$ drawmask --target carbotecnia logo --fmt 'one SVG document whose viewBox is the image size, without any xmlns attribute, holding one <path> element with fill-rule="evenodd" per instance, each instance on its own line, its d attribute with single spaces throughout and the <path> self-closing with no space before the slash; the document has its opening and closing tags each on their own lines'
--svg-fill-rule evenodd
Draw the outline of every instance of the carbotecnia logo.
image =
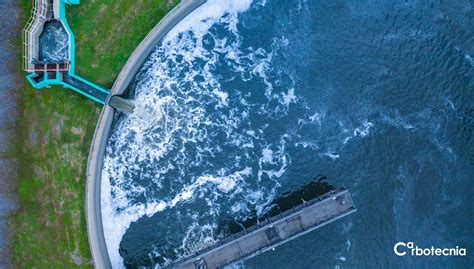
<svg viewBox="0 0 474 269">
<path fill-rule="evenodd" d="M 403 256 L 407 255 L 416 256 L 466 256 L 466 248 L 461 248 L 457 246 L 453 248 L 440 248 L 432 246 L 428 248 L 424 248 L 417 246 L 412 242 L 399 242 L 394 245 L 393 249 L 394 253 L 398 256 Z"/>
</svg>

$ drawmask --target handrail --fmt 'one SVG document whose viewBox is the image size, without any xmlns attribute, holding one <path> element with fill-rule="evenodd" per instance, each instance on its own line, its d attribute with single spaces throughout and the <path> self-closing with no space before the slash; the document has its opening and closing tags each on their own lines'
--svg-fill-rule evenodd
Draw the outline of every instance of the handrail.
<svg viewBox="0 0 474 269">
<path fill-rule="evenodd" d="M 34 57 L 34 42 L 38 42 L 38 40 L 33 40 L 32 35 L 34 31 L 38 28 L 42 26 L 47 19 L 49 4 L 47 0 L 32 0 L 33 2 L 31 13 L 29 18 L 23 30 L 22 41 L 22 66 L 25 71 L 38 71 L 35 67 L 31 62 Z M 67 69 L 63 71 L 67 71 L 69 67 L 69 64 L 70 63 L 66 64 Z M 63 69 L 58 69 L 59 72 Z"/>
<path fill-rule="evenodd" d="M 228 243 L 244 236 L 255 231 L 253 229 L 254 227 L 261 228 L 265 226 L 276 222 L 280 220 L 286 216 L 285 213 L 289 212 L 289 215 L 296 214 L 301 209 L 323 201 L 335 198 L 339 195 L 349 191 L 342 187 L 338 189 L 332 190 L 324 194 L 318 196 L 308 201 L 302 200 L 302 204 L 299 204 L 275 216 L 271 217 L 271 219 L 266 218 L 261 222 L 257 218 L 257 223 L 247 229 L 252 231 L 246 231 L 244 230 L 218 240 L 214 244 L 207 246 L 202 249 L 190 254 L 186 255 L 186 254 L 174 261 L 166 268 L 172 267 L 178 264 L 181 264 L 195 258 L 200 255 L 204 253 Z M 322 222 L 318 222 L 311 227 L 316 226 Z M 330 215 L 327 219 L 330 219 L 334 216 Z M 309 226 L 306 230 L 311 228 Z M 353 206 L 352 209 L 356 209 Z"/>
</svg>

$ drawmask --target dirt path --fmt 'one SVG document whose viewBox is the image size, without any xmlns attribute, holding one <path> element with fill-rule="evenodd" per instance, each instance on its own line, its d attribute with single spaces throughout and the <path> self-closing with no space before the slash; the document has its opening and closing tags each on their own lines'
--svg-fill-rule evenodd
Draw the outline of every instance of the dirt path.
<svg viewBox="0 0 474 269">
<path fill-rule="evenodd" d="M 8 216 L 16 210 L 17 205 L 15 189 L 18 170 L 18 164 L 15 157 L 14 140 L 17 129 L 17 123 L 19 110 L 18 106 L 19 90 L 19 85 L 17 84 L 19 63 L 18 55 L 15 44 L 18 36 L 20 11 L 17 0 L 4 0 L 0 2 L 0 29 L 3 29 L 2 37 L 0 43 L 0 81 L 0 268 L 12 268 L 9 247 L 9 234 L 7 222 Z"/>
</svg>

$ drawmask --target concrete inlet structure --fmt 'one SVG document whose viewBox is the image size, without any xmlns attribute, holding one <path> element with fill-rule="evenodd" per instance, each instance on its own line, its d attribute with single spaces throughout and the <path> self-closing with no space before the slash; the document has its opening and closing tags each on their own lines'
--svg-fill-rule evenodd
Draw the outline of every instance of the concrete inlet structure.
<svg viewBox="0 0 474 269">
<path fill-rule="evenodd" d="M 323 196 L 314 199 L 271 218 L 259 223 L 252 227 L 244 230 L 238 234 L 233 235 L 220 241 L 215 245 L 187 257 L 171 266 L 171 268 L 194 269 L 221 268 L 234 262 L 251 258 L 325 225 L 356 211 L 352 198 L 347 190 L 343 189 L 337 192 L 331 192 Z"/>
<path fill-rule="evenodd" d="M 109 90 L 103 88 L 75 74 L 75 41 L 73 33 L 68 24 L 66 16 L 66 5 L 75 5 L 79 4 L 80 0 L 34 0 L 34 4 L 30 18 L 23 31 L 23 39 L 22 43 L 23 55 L 22 59 L 23 65 L 23 69 L 28 72 L 27 79 L 34 88 L 40 89 L 52 85 L 58 85 L 70 89 L 95 101 L 101 104 L 107 103 L 109 94 Z M 41 56 L 42 49 L 41 44 L 41 35 L 45 32 L 46 24 L 54 22 L 61 26 L 67 36 L 67 55 L 60 60 L 42 59 Z M 53 38 L 53 41 L 58 41 Z"/>
<path fill-rule="evenodd" d="M 35 0 L 31 16 L 23 31 L 23 40 L 22 44 L 23 52 L 23 56 L 22 60 L 24 70 L 29 72 L 62 71 L 66 71 L 70 70 L 70 63 L 74 58 L 74 47 L 70 48 L 68 57 L 69 58 L 60 63 L 44 63 L 39 61 L 40 51 L 40 44 L 39 40 L 44 28 L 44 25 L 49 21 L 56 20 L 62 24 L 68 34 L 69 44 L 74 44 L 74 37 L 65 18 L 65 4 L 78 4 L 80 0 L 71 0 L 67 1 L 59 0 Z"/>
</svg>

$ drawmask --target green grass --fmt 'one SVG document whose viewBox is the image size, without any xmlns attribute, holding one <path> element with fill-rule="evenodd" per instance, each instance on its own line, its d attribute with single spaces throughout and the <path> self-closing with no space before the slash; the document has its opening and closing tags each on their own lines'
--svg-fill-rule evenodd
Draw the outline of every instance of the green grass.
<svg viewBox="0 0 474 269">
<path fill-rule="evenodd" d="M 72 91 L 56 87 L 49 88 L 38 91 L 27 85 L 24 72 L 18 70 L 22 80 L 21 113 L 17 139 L 17 149 L 20 168 L 18 191 L 20 202 L 20 209 L 11 219 L 11 226 L 14 232 L 11 244 L 14 268 L 92 268 L 91 257 L 87 237 L 84 206 L 86 162 L 91 141 L 101 106 Z M 136 47 L 149 31 L 175 3 L 171 1 L 161 0 L 88 0 L 67 9 L 68 19 L 76 38 L 76 73 L 89 80 L 105 87 L 111 87 L 115 79 L 128 58 Z M 28 19 L 32 0 L 20 0 L 20 5 L 24 13 L 24 23 Z M 21 55 L 20 43 L 21 37 L 18 33 L 18 68 Z"/>
<path fill-rule="evenodd" d="M 67 14 L 68 20 L 75 35 L 76 41 L 76 72 L 90 80 L 107 87 L 111 87 L 116 77 L 131 54 L 145 36 L 167 12 L 174 6 L 177 1 L 163 0 L 123 0 L 119 1 L 115 0 L 107 0 L 97 1 L 92 0 L 90 1 L 83 1 L 78 7 L 70 8 Z"/>
</svg>

